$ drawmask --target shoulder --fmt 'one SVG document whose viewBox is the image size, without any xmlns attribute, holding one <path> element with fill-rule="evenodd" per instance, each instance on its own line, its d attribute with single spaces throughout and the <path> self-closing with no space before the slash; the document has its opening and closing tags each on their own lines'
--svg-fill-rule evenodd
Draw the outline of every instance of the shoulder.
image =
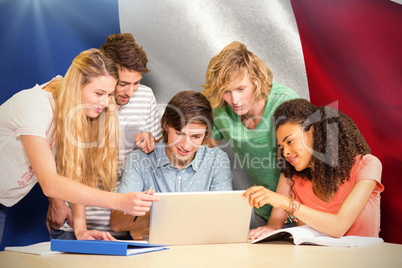
<svg viewBox="0 0 402 268">
<path fill-rule="evenodd" d="M 153 92 L 152 89 L 146 86 L 140 84 L 139 86 L 132 97 L 130 99 L 126 106 L 125 104 L 122 114 L 126 113 L 131 114 L 133 108 L 136 112 L 138 110 L 142 110 L 144 109 L 149 110 L 151 105 L 156 102 L 156 100 Z"/>
<path fill-rule="evenodd" d="M 279 83 L 274 81 L 273 84 L 271 91 L 270 95 L 269 93 L 269 98 L 277 98 L 290 99 L 299 98 L 298 94 L 296 92 L 289 88 Z"/>
<path fill-rule="evenodd" d="M 230 108 L 229 107 L 231 106 L 225 105 L 224 106 L 216 108 L 213 111 L 214 120 L 218 120 L 224 118 L 232 118 L 234 114 L 233 110 Z"/>
<path fill-rule="evenodd" d="M 135 92 L 134 96 L 139 95 L 137 96 L 146 97 L 153 97 L 154 99 L 154 94 L 152 89 L 150 87 L 140 84 L 136 91 Z"/>
<path fill-rule="evenodd" d="M 370 166 L 382 169 L 382 164 L 380 160 L 375 156 L 371 154 L 367 154 L 362 157 L 360 155 L 356 157 L 356 161 L 355 165 L 368 166 Z"/>
<path fill-rule="evenodd" d="M 16 103 L 24 102 L 24 105 L 35 105 L 38 103 L 43 104 L 50 105 L 50 100 L 53 100 L 52 94 L 42 89 L 42 87 L 37 84 L 32 88 L 23 90 L 15 94 L 11 99 L 12 100 Z"/>
<path fill-rule="evenodd" d="M 225 107 L 218 107 L 219 108 L 215 108 L 213 111 L 213 115 L 216 116 L 218 116 L 222 114 L 225 114 L 226 112 L 224 108 Z"/>
<path fill-rule="evenodd" d="M 37 85 L 30 89 L 23 90 L 15 94 L 6 104 L 17 114 L 37 114 L 35 115 L 42 114 L 53 114 L 52 104 L 54 103 L 52 94 L 43 90 L 39 85 Z"/>
<path fill-rule="evenodd" d="M 264 116 L 271 118 L 274 112 L 275 112 L 276 108 L 284 102 L 293 99 L 299 98 L 299 96 L 291 89 L 280 84 L 276 82 L 273 82 L 273 86 L 267 100 L 266 105 L 266 112 L 264 112 Z"/>
<path fill-rule="evenodd" d="M 223 150 L 218 147 L 211 148 L 205 145 L 203 145 L 198 149 L 203 151 L 205 157 L 218 159 L 219 161 L 224 158 L 228 158 L 228 157 L 227 153 L 223 151 Z"/>
<path fill-rule="evenodd" d="M 38 84 L 34 88 L 21 91 L 15 95 L 1 106 L 2 114 L 6 117 L 3 118 L 11 128 L 17 132 L 17 135 L 36 135 L 46 137 L 46 132 L 49 128 L 50 125 L 53 120 L 53 112 L 54 102 L 51 93 L 44 91 Z"/>
<path fill-rule="evenodd" d="M 356 179 L 356 181 L 358 181 L 364 179 L 370 179 L 375 180 L 380 183 L 381 182 L 382 170 L 382 166 L 381 162 L 378 158 L 373 155 L 369 154 L 368 154 L 361 157 L 360 155 L 356 156 L 356 161 L 352 168 L 351 173 L 351 180 Z"/>
</svg>

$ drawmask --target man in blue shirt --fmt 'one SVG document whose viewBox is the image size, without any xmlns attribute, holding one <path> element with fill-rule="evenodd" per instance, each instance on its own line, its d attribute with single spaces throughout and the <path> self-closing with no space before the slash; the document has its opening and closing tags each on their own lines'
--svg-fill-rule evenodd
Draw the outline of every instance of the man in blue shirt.
<svg viewBox="0 0 402 268">
<path fill-rule="evenodd" d="M 185 91 L 177 93 L 168 104 L 162 118 L 161 123 L 163 135 L 163 140 L 157 144 L 154 151 L 147 154 L 138 149 L 132 152 L 125 162 L 122 181 L 117 190 L 121 193 L 145 191 L 151 188 L 158 192 L 219 191 L 227 191 L 232 190 L 232 174 L 230 168 L 230 164 L 227 154 L 217 147 L 212 149 L 202 144 L 211 134 L 213 123 L 212 109 L 208 100 L 201 93 L 193 91 Z M 114 231 L 129 231 L 134 239 L 140 239 L 149 232 L 149 211 L 144 211 L 144 217 L 135 218 L 118 211 L 111 211 L 111 226 Z"/>
</svg>

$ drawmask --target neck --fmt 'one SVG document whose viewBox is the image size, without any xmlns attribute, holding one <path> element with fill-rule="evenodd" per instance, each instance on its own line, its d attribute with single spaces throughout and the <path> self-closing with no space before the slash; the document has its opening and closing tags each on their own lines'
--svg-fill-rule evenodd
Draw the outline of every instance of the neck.
<svg viewBox="0 0 402 268">
<path fill-rule="evenodd" d="M 241 116 L 242 118 L 248 120 L 248 119 L 259 120 L 261 117 L 263 113 L 266 101 L 263 99 L 259 99 L 254 102 L 251 108 L 247 114 Z"/>
</svg>

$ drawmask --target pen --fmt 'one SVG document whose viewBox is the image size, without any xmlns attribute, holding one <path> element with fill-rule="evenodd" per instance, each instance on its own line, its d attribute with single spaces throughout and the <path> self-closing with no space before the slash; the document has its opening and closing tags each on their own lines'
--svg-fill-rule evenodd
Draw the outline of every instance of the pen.
<svg viewBox="0 0 402 268">
<path fill-rule="evenodd" d="M 151 186 L 146 193 L 148 195 L 149 195 L 152 189 L 152 186 Z M 135 222 L 137 220 L 138 216 L 135 216 L 134 220 L 132 221 Z"/>
</svg>

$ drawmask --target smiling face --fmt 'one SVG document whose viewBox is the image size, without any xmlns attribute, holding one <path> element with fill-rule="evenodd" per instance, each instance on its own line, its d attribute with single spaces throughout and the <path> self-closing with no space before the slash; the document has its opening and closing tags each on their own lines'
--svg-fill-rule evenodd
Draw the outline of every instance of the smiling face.
<svg viewBox="0 0 402 268">
<path fill-rule="evenodd" d="M 241 116 L 249 114 L 252 109 L 253 105 L 255 101 L 254 92 L 254 85 L 251 81 L 246 73 L 242 73 L 241 75 L 231 75 L 234 77 L 239 77 L 232 82 L 224 93 L 223 96 L 224 101 L 232 108 L 235 113 Z"/>
<path fill-rule="evenodd" d="M 135 92 L 138 88 L 140 84 L 140 82 L 142 78 L 142 73 L 135 71 L 130 71 L 126 69 L 121 70 L 119 67 L 119 80 L 117 85 L 116 86 L 115 96 L 116 104 L 119 106 L 126 105 L 133 96 Z"/>
<path fill-rule="evenodd" d="M 113 94 L 117 81 L 115 78 L 108 76 L 100 76 L 92 79 L 92 81 L 85 85 L 82 89 L 82 97 L 84 104 L 85 111 L 85 115 L 91 118 L 96 118 L 103 110 L 105 108 L 109 106 L 110 100 L 113 96 Z"/>
<path fill-rule="evenodd" d="M 168 137 L 166 145 L 166 153 L 171 163 L 180 169 L 186 166 L 193 160 L 198 149 L 203 143 L 206 131 L 206 125 L 202 124 L 194 123 L 189 123 L 180 131 L 178 131 L 172 127 L 167 127 L 166 132 L 167 130 Z"/>
<path fill-rule="evenodd" d="M 301 171 L 307 168 L 311 168 L 311 163 L 313 143 L 313 127 L 308 131 L 303 131 L 302 125 L 291 123 L 287 123 L 278 127 L 277 132 L 278 147 L 280 151 L 283 155 L 287 162 L 294 166 L 297 171 Z"/>
</svg>

